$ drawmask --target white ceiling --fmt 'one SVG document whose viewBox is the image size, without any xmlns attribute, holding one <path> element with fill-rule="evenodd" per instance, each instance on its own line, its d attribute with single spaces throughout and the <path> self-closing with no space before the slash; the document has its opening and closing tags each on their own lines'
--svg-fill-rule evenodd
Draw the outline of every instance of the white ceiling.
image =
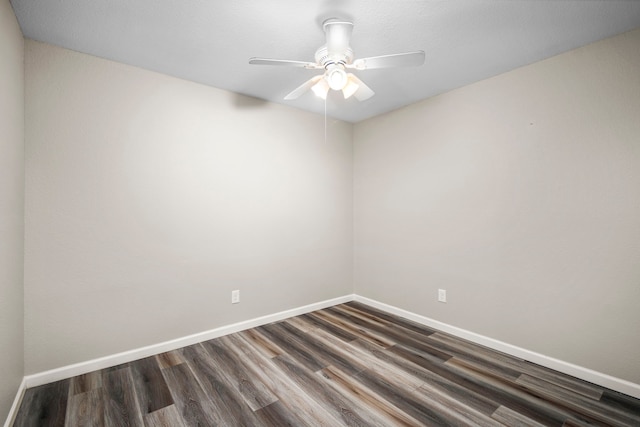
<svg viewBox="0 0 640 427">
<path fill-rule="evenodd" d="M 394 0 L 47 0 L 11 0 L 25 37 L 258 98 L 320 113 L 324 112 L 324 102 L 309 92 L 295 101 L 283 101 L 285 95 L 319 71 L 305 69 L 248 65 L 248 59 L 253 56 L 312 61 L 316 49 L 326 41 L 320 24 L 327 18 L 334 17 L 352 20 L 355 24 L 351 44 L 357 58 L 417 50 L 426 51 L 426 62 L 422 67 L 358 71 L 358 75 L 377 95 L 361 104 L 354 99 L 344 100 L 339 92 L 332 92 L 326 104 L 329 116 L 356 122 L 450 90 L 640 26 L 640 1 L 622 0 L 587 1 L 583 0 Z"/>
</svg>

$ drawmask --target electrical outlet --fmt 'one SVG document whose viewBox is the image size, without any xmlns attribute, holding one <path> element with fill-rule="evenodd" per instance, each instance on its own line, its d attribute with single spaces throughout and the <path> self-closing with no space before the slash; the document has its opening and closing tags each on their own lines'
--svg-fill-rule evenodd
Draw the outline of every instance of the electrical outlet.
<svg viewBox="0 0 640 427">
<path fill-rule="evenodd" d="M 232 291 L 231 300 L 232 304 L 236 304 L 240 302 L 240 291 L 238 290 L 234 290 Z"/>
<path fill-rule="evenodd" d="M 446 303 L 446 290 L 442 289 L 438 289 L 438 301 L 441 302 Z"/>
</svg>

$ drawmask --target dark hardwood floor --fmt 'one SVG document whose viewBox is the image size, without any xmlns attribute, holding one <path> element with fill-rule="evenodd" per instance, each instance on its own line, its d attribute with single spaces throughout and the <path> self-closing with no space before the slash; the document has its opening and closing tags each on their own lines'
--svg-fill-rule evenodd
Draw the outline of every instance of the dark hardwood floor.
<svg viewBox="0 0 640 427">
<path fill-rule="evenodd" d="M 438 425 L 461 426 L 640 426 L 640 400 L 574 378 L 387 314 L 358 303 L 351 302 L 133 362 L 27 390 L 14 426 L 272 426 L 434 426 Z"/>
</svg>

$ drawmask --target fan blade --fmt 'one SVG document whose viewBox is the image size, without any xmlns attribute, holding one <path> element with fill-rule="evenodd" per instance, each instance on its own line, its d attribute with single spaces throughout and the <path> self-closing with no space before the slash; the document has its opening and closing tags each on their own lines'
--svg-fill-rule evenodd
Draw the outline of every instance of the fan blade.
<svg viewBox="0 0 640 427">
<path fill-rule="evenodd" d="M 321 79 L 323 78 L 323 75 L 318 75 L 308 80 L 284 97 L 285 100 L 291 100 L 296 99 L 311 88 L 315 84 Z"/>
<path fill-rule="evenodd" d="M 417 51 L 413 52 L 401 53 L 358 59 L 351 64 L 345 66 L 348 68 L 354 68 L 359 70 L 396 67 L 417 66 L 422 65 L 425 60 L 425 55 L 424 51 Z"/>
<path fill-rule="evenodd" d="M 253 57 L 249 59 L 249 64 L 256 65 L 265 65 L 286 66 L 303 68 L 310 69 L 320 69 L 324 67 L 315 63 L 309 62 L 289 60 L 273 59 Z"/>
<path fill-rule="evenodd" d="M 359 78 L 353 74 L 349 73 L 348 76 L 349 80 L 353 82 L 359 86 L 353 95 L 360 101 L 364 101 L 370 98 L 375 95 L 375 92 L 371 89 L 363 82 Z"/>
</svg>

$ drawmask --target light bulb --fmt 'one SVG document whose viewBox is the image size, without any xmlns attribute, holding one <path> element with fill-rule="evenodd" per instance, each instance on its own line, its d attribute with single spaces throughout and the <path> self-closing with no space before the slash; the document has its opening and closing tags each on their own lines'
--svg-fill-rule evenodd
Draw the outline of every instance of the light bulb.
<svg viewBox="0 0 640 427">
<path fill-rule="evenodd" d="M 331 89 L 336 90 L 340 90 L 344 88 L 347 83 L 347 76 L 344 70 L 340 68 L 336 67 L 328 71 L 327 76 L 327 80 L 329 85 Z"/>
</svg>

